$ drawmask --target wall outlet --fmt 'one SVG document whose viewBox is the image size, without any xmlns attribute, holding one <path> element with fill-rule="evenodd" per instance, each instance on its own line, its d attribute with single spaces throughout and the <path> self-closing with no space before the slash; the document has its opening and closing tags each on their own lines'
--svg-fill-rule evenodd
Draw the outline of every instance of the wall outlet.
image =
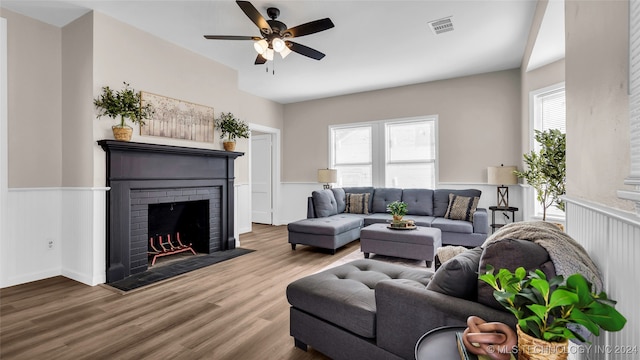
<svg viewBox="0 0 640 360">
<path fill-rule="evenodd" d="M 54 240 L 52 239 L 47 239 L 47 243 L 48 249 L 53 249 L 54 245 Z"/>
</svg>

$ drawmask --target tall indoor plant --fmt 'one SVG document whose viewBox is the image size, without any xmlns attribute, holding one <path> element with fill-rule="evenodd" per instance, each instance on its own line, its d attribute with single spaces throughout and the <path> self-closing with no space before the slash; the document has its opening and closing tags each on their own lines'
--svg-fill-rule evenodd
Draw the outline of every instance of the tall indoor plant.
<svg viewBox="0 0 640 360">
<path fill-rule="evenodd" d="M 568 339 L 586 340 L 579 329 L 583 328 L 598 337 L 600 328 L 607 331 L 620 331 L 624 326 L 627 320 L 614 308 L 616 301 L 609 299 L 604 291 L 597 294 L 592 290 L 592 285 L 580 274 L 574 274 L 565 279 L 559 275 L 548 280 L 542 270 L 536 270 L 527 274 L 524 268 L 520 267 L 513 272 L 502 268 L 494 275 L 494 268 L 488 265 L 485 273 L 478 277 L 494 289 L 493 295 L 497 301 L 517 318 L 518 322 L 517 326 L 519 350 L 519 359 L 566 359 Z M 527 353 L 530 351 L 541 351 L 541 356 Z"/>
<path fill-rule="evenodd" d="M 535 189 L 538 202 L 542 205 L 543 211 L 543 221 L 546 220 L 547 209 L 553 204 L 564 212 L 564 204 L 560 198 L 560 196 L 565 194 L 566 172 L 566 138 L 565 134 L 556 129 L 552 129 L 544 131 L 535 130 L 535 140 L 541 146 L 539 151 L 532 151 L 528 154 L 523 155 L 525 163 L 528 169 L 524 171 L 514 171 L 517 177 L 525 179 L 527 183 Z"/>
<path fill-rule="evenodd" d="M 122 90 L 113 90 L 108 86 L 102 87 L 102 92 L 98 98 L 94 99 L 94 104 L 98 110 L 98 117 L 107 116 L 115 119 L 120 118 L 120 123 L 112 127 L 113 134 L 115 139 L 129 141 L 132 135 L 132 128 L 127 125 L 125 120 L 130 120 L 133 124 L 137 123 L 141 125 L 145 124 L 144 120 L 149 118 L 155 112 L 150 104 L 142 105 L 140 93 L 135 91 L 128 83 L 123 82 L 124 86 Z"/>
<path fill-rule="evenodd" d="M 219 118 L 215 119 L 215 128 L 221 131 L 220 139 L 224 139 L 223 144 L 225 150 L 230 151 L 235 150 L 235 138 L 248 138 L 250 134 L 249 127 L 245 122 L 234 117 L 233 113 L 226 113 L 222 112 Z"/>
</svg>

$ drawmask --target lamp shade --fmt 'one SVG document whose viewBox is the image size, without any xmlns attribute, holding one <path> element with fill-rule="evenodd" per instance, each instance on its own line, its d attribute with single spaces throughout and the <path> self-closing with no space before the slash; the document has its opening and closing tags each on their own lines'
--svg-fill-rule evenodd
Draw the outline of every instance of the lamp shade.
<svg viewBox="0 0 640 360">
<path fill-rule="evenodd" d="M 517 184 L 517 177 L 514 173 L 516 166 L 496 166 L 494 167 L 488 167 L 487 171 L 488 173 L 488 184 L 497 185 L 513 185 Z"/>
<path fill-rule="evenodd" d="M 318 182 L 321 183 L 336 183 L 337 181 L 337 170 L 335 169 L 319 169 L 318 172 Z"/>
</svg>

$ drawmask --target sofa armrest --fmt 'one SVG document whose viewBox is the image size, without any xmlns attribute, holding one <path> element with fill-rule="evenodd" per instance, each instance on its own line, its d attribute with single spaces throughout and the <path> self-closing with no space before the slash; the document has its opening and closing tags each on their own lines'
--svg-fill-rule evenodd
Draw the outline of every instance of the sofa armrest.
<svg viewBox="0 0 640 360">
<path fill-rule="evenodd" d="M 314 204 L 313 199 L 310 195 L 307 199 L 307 219 L 314 218 L 318 217 L 316 216 Z"/>
<path fill-rule="evenodd" d="M 474 233 L 488 234 L 489 227 L 488 214 L 486 208 L 477 208 L 473 216 L 473 229 Z"/>
<path fill-rule="evenodd" d="M 393 280 L 386 280 L 378 283 L 375 289 L 376 307 L 376 333 L 377 345 L 382 348 L 406 359 L 413 359 L 415 346 L 420 337 L 430 330 L 443 326 L 466 326 L 466 319 L 473 314 L 487 321 L 496 321 L 505 323 L 515 329 L 516 319 L 511 313 L 488 307 L 479 303 L 404 284 Z"/>
</svg>

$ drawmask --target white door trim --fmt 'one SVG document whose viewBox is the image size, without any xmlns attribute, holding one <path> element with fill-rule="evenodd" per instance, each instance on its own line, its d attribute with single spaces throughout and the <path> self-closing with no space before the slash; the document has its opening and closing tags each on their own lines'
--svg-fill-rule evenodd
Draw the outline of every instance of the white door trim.
<svg viewBox="0 0 640 360">
<path fill-rule="evenodd" d="M 8 138 L 7 134 L 8 112 L 7 108 L 8 104 L 7 95 L 8 88 L 7 77 L 7 22 L 5 18 L 0 18 L 0 238 L 6 245 L 7 239 L 7 220 L 6 222 L 7 210 L 8 182 Z M 3 259 L 2 243 L 0 243 L 0 260 Z M 0 269 L 4 270 L 0 262 Z M 5 286 L 1 282 L 0 287 Z"/>
<path fill-rule="evenodd" d="M 274 225 L 282 225 L 280 218 L 280 211 L 281 205 L 280 192 L 281 181 L 280 183 L 281 165 L 281 133 L 280 129 L 257 124 L 249 123 L 250 130 L 258 131 L 267 134 L 271 134 L 272 138 L 272 191 L 273 213 L 272 220 Z M 249 166 L 249 182 L 251 187 L 251 166 Z M 251 147 L 249 144 L 249 156 L 251 156 Z"/>
</svg>

